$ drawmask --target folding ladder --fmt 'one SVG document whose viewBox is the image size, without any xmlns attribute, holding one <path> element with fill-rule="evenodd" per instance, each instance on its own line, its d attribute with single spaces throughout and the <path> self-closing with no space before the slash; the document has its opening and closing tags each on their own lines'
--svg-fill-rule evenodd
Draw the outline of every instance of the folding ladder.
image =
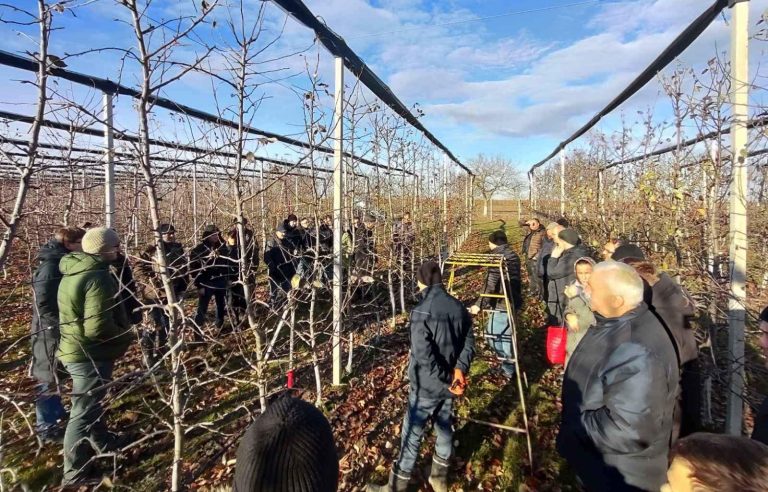
<svg viewBox="0 0 768 492">
<path fill-rule="evenodd" d="M 497 355 L 498 359 L 504 362 L 515 364 L 516 368 L 515 373 L 520 403 L 523 416 L 524 428 L 502 426 L 473 419 L 467 419 L 478 424 L 488 425 L 526 435 L 528 454 L 531 467 L 533 467 L 532 448 L 522 378 L 522 370 L 520 366 L 517 343 L 515 313 L 507 292 L 509 277 L 504 256 L 500 254 L 460 253 L 454 253 L 445 262 L 446 267 L 450 267 L 450 271 L 447 288 L 453 296 L 453 289 L 457 267 L 478 267 L 488 269 L 498 269 L 500 274 L 502 289 L 502 293 L 482 293 L 480 297 L 500 299 L 504 302 L 505 310 L 495 309 L 483 309 L 487 312 L 506 312 L 508 321 L 508 330 L 505 335 L 495 335 L 488 332 L 488 324 L 484 324 L 483 333 L 485 340 L 495 339 L 510 343 L 512 350 L 512 357 L 508 358 Z"/>
</svg>

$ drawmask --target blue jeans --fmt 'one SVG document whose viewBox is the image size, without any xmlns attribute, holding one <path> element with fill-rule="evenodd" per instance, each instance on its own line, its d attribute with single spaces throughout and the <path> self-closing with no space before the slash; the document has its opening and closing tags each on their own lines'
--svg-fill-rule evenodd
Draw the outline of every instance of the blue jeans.
<svg viewBox="0 0 768 492">
<path fill-rule="evenodd" d="M 400 456 L 396 466 L 397 470 L 405 475 L 409 475 L 414 467 L 417 460 L 425 426 L 428 420 L 432 417 L 437 435 L 435 450 L 435 455 L 446 461 L 451 458 L 453 436 L 452 417 L 453 399 L 431 399 L 419 396 L 415 391 L 411 390 L 409 397 L 408 407 L 404 420 L 402 430 Z"/>
<path fill-rule="evenodd" d="M 486 337 L 491 346 L 499 358 L 506 359 L 511 359 L 514 355 L 512 352 L 512 332 L 507 313 L 502 311 L 491 311 L 486 330 Z M 505 373 L 510 376 L 514 375 L 515 371 L 515 366 L 514 362 L 502 361 L 502 368 Z"/>
<path fill-rule="evenodd" d="M 42 382 L 36 386 L 37 391 L 36 406 L 36 420 L 37 422 L 36 429 L 41 438 L 46 439 L 50 434 L 56 430 L 57 422 L 66 417 L 67 414 L 62 404 L 61 396 L 56 392 L 51 392 L 52 386 L 55 391 L 55 384 Z"/>
</svg>

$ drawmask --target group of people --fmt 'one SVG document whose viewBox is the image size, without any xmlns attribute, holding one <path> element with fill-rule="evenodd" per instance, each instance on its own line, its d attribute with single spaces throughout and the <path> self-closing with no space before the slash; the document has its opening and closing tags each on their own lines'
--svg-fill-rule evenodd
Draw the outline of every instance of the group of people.
<svg viewBox="0 0 768 492">
<path fill-rule="evenodd" d="M 699 433 L 697 345 L 688 321 L 695 312 L 694 300 L 668 274 L 658 271 L 638 246 L 614 239 L 605 244 L 601 263 L 594 260 L 577 232 L 562 221 L 543 226 L 532 218 L 521 250 L 529 276 L 530 301 L 543 300 L 551 323 L 565 324 L 569 331 L 568 360 L 563 378 L 561 423 L 556 446 L 588 491 L 768 491 L 768 445 L 768 399 L 756 420 L 754 440 Z M 57 441 L 64 438 L 64 484 L 78 483 L 87 477 L 94 449 L 103 452 L 121 448 L 125 443 L 107 429 L 102 405 L 115 362 L 127 350 L 144 308 L 155 325 L 151 346 L 162 349 L 168 340 L 168 298 L 181 299 L 191 283 L 197 289 L 198 303 L 195 325 L 202 325 L 211 297 L 217 302 L 216 325 L 222 326 L 226 306 L 244 306 L 260 258 L 253 234 L 244 224 L 222 234 L 215 226 L 205 226 L 200 243 L 186 255 L 170 223 L 160 227 L 166 264 L 160 268 L 153 245 L 144 250 L 133 270 L 120 249 L 120 237 L 109 228 L 63 228 L 39 252 L 40 265 L 34 273 L 33 352 L 32 374 L 38 379 L 37 417 L 39 437 Z M 501 359 L 502 373 L 512 377 L 517 370 L 509 342 L 510 321 L 496 298 L 483 295 L 468 309 L 445 289 L 439 264 L 427 260 L 415 272 L 420 296 L 410 315 L 409 396 L 401 430 L 401 450 L 385 485 L 370 484 L 368 490 L 397 491 L 407 489 L 427 424 L 432 419 L 437 436 L 428 483 L 436 491 L 447 491 L 453 445 L 453 408 L 464 391 L 475 350 L 472 315 L 484 309 L 493 314 L 486 329 L 491 347 Z M 334 491 L 338 483 L 338 458 L 329 424 L 317 409 L 291 396 L 282 396 L 251 424 L 240 443 L 234 489 L 242 491 L 271 490 Z M 333 237 L 329 219 L 317 228 L 292 216 L 278 226 L 263 255 L 269 274 L 273 302 L 282 302 L 273 289 L 294 290 L 304 279 L 324 281 L 323 253 L 330 252 Z M 506 276 L 490 271 L 481 294 L 506 294 L 515 311 L 523 307 L 522 261 L 500 229 L 488 237 L 489 252 L 503 256 Z M 342 239 L 350 275 L 363 276 L 375 267 L 374 218 L 366 217 Z M 59 425 L 67 416 L 57 389 L 59 377 L 66 373 L 72 380 L 71 406 L 63 437 Z M 768 356 L 768 307 L 761 315 L 761 345 Z M 409 237 L 402 221 L 396 230 L 400 238 Z"/>
<path fill-rule="evenodd" d="M 761 466 L 768 462 L 768 447 L 743 438 L 700 434 L 700 374 L 697 343 L 691 321 L 696 312 L 694 299 L 670 275 L 657 269 L 639 246 L 622 239 L 610 239 L 603 247 L 598 264 L 575 230 L 563 218 L 544 227 L 535 217 L 525 223 L 528 229 L 523 245 L 532 294 L 545 302 L 549 325 L 566 326 L 568 330 L 566 366 L 563 378 L 561 423 L 557 441 L 558 451 L 569 463 L 586 489 L 592 491 L 647 491 L 732 490 L 764 490 L 766 483 Z M 731 469 L 729 473 L 717 476 L 711 472 Z"/>
<path fill-rule="evenodd" d="M 88 474 L 94 446 L 101 451 L 116 449 L 124 443 L 106 429 L 102 404 L 115 362 L 125 353 L 134 335 L 132 325 L 140 324 L 146 312 L 149 323 L 139 331 L 141 348 L 148 365 L 153 366 L 168 352 L 171 321 L 191 287 L 197 300 L 196 311 L 191 323 L 187 323 L 195 340 L 204 341 L 206 319 L 211 301 L 215 303 L 214 326 L 219 331 L 238 326 L 245 317 L 249 296 L 253 299 L 257 271 L 262 255 L 253 231 L 244 218 L 242 224 L 234 222 L 223 232 L 214 224 L 204 225 L 198 244 L 187 251 L 177 239 L 174 224 L 162 223 L 157 230 L 161 240 L 150 244 L 130 262 L 120 250 L 120 238 L 115 230 L 87 223 L 82 227 L 64 227 L 57 231 L 54 238 L 40 248 L 32 281 L 34 297 L 31 337 L 33 358 L 31 373 L 37 380 L 36 416 L 38 436 L 44 441 L 64 442 L 64 484 L 75 483 Z M 300 220 L 292 213 L 277 226 L 263 253 L 270 289 L 270 308 L 276 311 L 284 306 L 290 293 L 311 281 L 316 287 L 329 284 L 332 277 L 333 229 L 331 216 L 325 216 L 317 228 L 309 217 Z M 352 279 L 371 282 L 377 262 L 374 235 L 375 217 L 366 214 L 342 234 L 343 263 Z M 393 224 L 392 247 L 400 261 L 405 261 L 413 248 L 414 228 L 408 213 Z M 62 377 L 72 378 L 73 387 L 71 408 L 68 416 L 60 397 L 59 384 Z M 231 322 L 224 324 L 228 314 Z"/>
<path fill-rule="evenodd" d="M 550 322 L 568 325 L 568 359 L 562 384 L 562 411 L 557 447 L 587 491 L 715 492 L 768 490 L 768 419 L 768 398 L 763 404 L 755 422 L 753 439 L 700 432 L 697 345 L 689 320 L 695 313 L 695 303 L 685 290 L 666 273 L 658 271 L 639 246 L 612 239 L 605 244 L 600 263 L 593 258 L 576 231 L 564 219 L 542 228 L 539 219 L 526 222 L 528 229 L 522 248 L 529 274 L 531 301 L 543 300 Z M 409 374 L 410 392 L 402 427 L 400 453 L 385 485 L 369 484 L 368 491 L 407 491 L 426 423 L 432 419 L 437 437 L 428 481 L 434 491 L 448 491 L 447 473 L 453 449 L 452 408 L 466 387 L 469 368 L 475 352 L 471 315 L 486 309 L 492 314 L 485 335 L 501 361 L 503 374 L 514 375 L 515 368 L 509 348 L 497 335 L 510 329 L 505 310 L 488 305 L 499 298 L 483 296 L 468 309 L 444 290 L 439 265 L 426 263 L 419 269 L 419 287 L 424 295 L 411 313 Z M 521 260 L 508 244 L 505 232 L 498 230 L 489 235 L 489 252 L 503 256 L 507 278 L 493 271 L 486 278 L 483 294 L 507 293 L 509 303 L 518 309 L 522 306 Z M 768 307 L 761 315 L 761 345 L 768 357 Z"/>
</svg>

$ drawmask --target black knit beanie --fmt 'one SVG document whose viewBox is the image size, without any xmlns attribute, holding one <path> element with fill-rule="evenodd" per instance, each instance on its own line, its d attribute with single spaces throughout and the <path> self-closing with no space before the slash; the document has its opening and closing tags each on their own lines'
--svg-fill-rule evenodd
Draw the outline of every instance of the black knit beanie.
<svg viewBox="0 0 768 492">
<path fill-rule="evenodd" d="M 275 401 L 250 425 L 239 443 L 233 488 L 233 492 L 337 492 L 339 470 L 338 457 L 330 424 L 319 410 L 309 403 L 286 394 Z"/>
<path fill-rule="evenodd" d="M 416 277 L 418 281 L 427 286 L 442 284 L 442 273 L 438 264 L 433 261 L 427 261 L 422 264 L 417 272 Z"/>
<path fill-rule="evenodd" d="M 497 246 L 504 245 L 502 244 L 507 244 L 507 237 L 505 233 L 501 230 L 497 230 L 490 234 L 489 238 L 489 242 Z"/>
<path fill-rule="evenodd" d="M 636 245 L 632 244 L 625 244 L 618 247 L 612 255 L 611 259 L 615 261 L 622 261 L 629 258 L 632 258 L 640 260 L 645 260 L 645 255 L 640 247 Z"/>
<path fill-rule="evenodd" d="M 581 243 L 581 239 L 577 231 L 570 228 L 566 228 L 559 232 L 558 237 L 562 240 L 571 245 L 575 246 Z"/>
<path fill-rule="evenodd" d="M 767 322 L 768 324 L 768 306 L 766 306 L 761 313 L 759 319 L 761 321 Z"/>
</svg>

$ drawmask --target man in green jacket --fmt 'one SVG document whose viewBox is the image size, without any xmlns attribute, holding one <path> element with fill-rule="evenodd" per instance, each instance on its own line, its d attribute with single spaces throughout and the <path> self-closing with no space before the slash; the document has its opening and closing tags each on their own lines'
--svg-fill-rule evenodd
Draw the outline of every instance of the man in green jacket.
<svg viewBox="0 0 768 492">
<path fill-rule="evenodd" d="M 63 275 L 58 292 L 58 302 L 61 339 L 56 355 L 73 379 L 70 417 L 64 437 L 64 468 L 63 485 L 78 483 L 87 478 L 91 463 L 92 443 L 101 451 L 114 450 L 118 445 L 116 435 L 107 431 L 104 412 L 101 403 L 106 393 L 105 384 L 110 381 L 115 360 L 124 354 L 133 337 L 128 316 L 120 299 L 117 281 L 110 271 L 110 263 L 115 261 L 119 253 L 120 239 L 113 229 L 100 227 L 88 230 L 82 239 L 82 252 L 69 253 L 60 261 L 60 270 Z"/>
</svg>

